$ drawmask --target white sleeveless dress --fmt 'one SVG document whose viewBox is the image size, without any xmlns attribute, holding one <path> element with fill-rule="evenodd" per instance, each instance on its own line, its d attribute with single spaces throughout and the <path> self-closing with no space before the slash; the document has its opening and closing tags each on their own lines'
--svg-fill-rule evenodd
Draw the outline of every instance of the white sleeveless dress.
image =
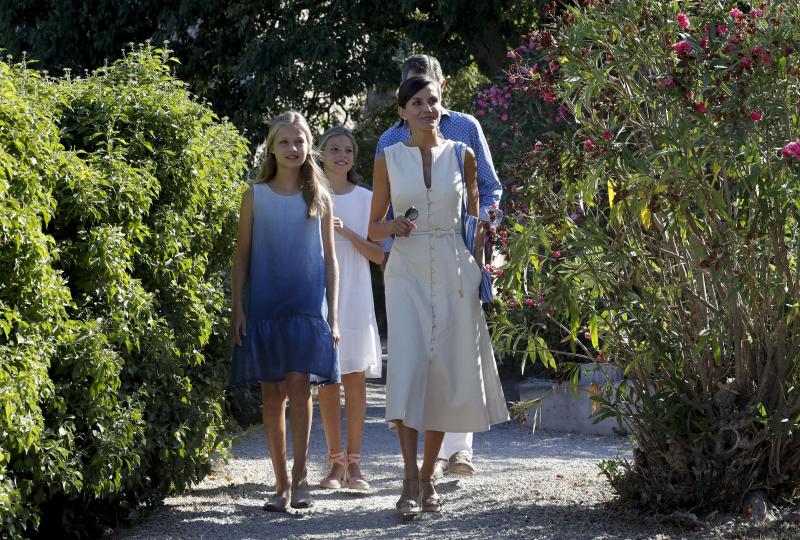
<svg viewBox="0 0 800 540">
<path fill-rule="evenodd" d="M 509 417 L 493 354 L 490 337 L 478 295 L 481 274 L 475 260 L 467 250 L 460 232 L 462 180 L 453 142 L 446 141 L 432 150 L 431 189 L 425 187 L 420 149 L 399 143 L 384 149 L 388 171 L 392 205 L 397 215 L 402 215 L 412 204 L 418 211 L 417 228 L 411 236 L 395 238 L 384 275 L 388 326 L 388 355 L 386 401 L 386 421 L 400 420 L 413 429 L 463 433 L 489 430 L 490 425 L 506 421 Z"/>
<path fill-rule="evenodd" d="M 359 252 L 350 240 L 336 232 L 335 237 L 335 249 L 339 270 L 338 322 L 340 334 L 338 352 L 341 375 L 365 370 L 367 378 L 380 378 L 382 371 L 381 357 L 382 353 L 374 307 L 371 278 L 368 260 Z M 357 185 L 350 193 L 342 195 L 333 194 L 333 213 L 342 220 L 345 226 L 364 238 L 367 238 L 372 192 Z"/>
</svg>

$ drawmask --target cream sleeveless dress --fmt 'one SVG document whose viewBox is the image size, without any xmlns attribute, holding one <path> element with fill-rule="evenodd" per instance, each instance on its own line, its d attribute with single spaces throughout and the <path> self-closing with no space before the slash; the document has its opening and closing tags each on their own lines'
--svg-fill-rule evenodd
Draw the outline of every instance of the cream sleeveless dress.
<svg viewBox="0 0 800 540">
<path fill-rule="evenodd" d="M 337 232 L 335 236 L 335 249 L 339 270 L 338 320 L 340 335 L 338 353 L 341 375 L 364 371 L 367 378 L 380 378 L 382 373 L 382 353 L 373 300 L 372 284 L 368 260 L 360 253 L 352 242 Z M 333 212 L 345 225 L 363 238 L 367 238 L 372 192 L 360 186 L 356 186 L 350 193 L 342 195 L 333 194 Z"/>
<path fill-rule="evenodd" d="M 417 228 L 410 237 L 396 237 L 384 273 L 388 332 L 388 355 L 386 401 L 386 421 L 401 420 L 406 426 L 419 430 L 432 430 L 448 432 L 476 432 L 488 430 L 491 425 L 508 420 L 508 413 L 493 354 L 489 333 L 478 295 L 480 270 L 465 245 L 460 232 L 462 181 L 454 144 L 449 140 L 432 149 L 431 188 L 425 186 L 420 148 L 398 143 L 384 150 L 388 171 L 392 206 L 398 216 L 413 205 L 419 214 L 415 221 Z"/>
</svg>

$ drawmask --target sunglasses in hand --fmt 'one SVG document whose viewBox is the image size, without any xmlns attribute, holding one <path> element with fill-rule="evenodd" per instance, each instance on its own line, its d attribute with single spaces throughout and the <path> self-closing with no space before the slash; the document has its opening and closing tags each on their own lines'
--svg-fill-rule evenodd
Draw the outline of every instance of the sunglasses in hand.
<svg viewBox="0 0 800 540">
<path fill-rule="evenodd" d="M 404 217 L 411 221 L 414 221 L 418 216 L 418 210 L 413 206 L 412 206 L 407 209 L 403 215 L 404 215 Z"/>
</svg>

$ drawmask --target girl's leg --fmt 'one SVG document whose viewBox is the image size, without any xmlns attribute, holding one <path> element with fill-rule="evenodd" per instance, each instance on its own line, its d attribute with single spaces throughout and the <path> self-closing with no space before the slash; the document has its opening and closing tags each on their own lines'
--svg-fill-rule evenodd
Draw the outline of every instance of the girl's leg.
<svg viewBox="0 0 800 540">
<path fill-rule="evenodd" d="M 318 395 L 320 412 L 328 448 L 328 458 L 331 468 L 329 475 L 320 482 L 323 487 L 336 488 L 341 486 L 340 482 L 344 475 L 345 461 L 341 445 L 340 400 L 340 384 L 329 384 L 319 388 Z"/>
<path fill-rule="evenodd" d="M 276 480 L 275 487 L 276 495 L 289 497 L 290 485 L 287 472 L 286 430 L 285 417 L 286 393 L 283 383 L 274 383 L 262 382 L 261 386 L 262 400 L 262 415 L 264 430 Z"/>
<path fill-rule="evenodd" d="M 306 478 L 306 462 L 311 429 L 312 407 L 309 373 L 295 372 L 288 372 L 285 378 L 285 384 L 290 406 L 289 411 L 289 417 L 291 425 L 293 453 L 292 482 L 293 489 Z"/>
<path fill-rule="evenodd" d="M 362 439 L 366 408 L 366 402 L 365 371 L 346 374 L 342 376 L 345 395 L 345 408 L 347 432 L 348 477 L 356 481 L 363 480 L 360 469 L 360 459 Z"/>
</svg>

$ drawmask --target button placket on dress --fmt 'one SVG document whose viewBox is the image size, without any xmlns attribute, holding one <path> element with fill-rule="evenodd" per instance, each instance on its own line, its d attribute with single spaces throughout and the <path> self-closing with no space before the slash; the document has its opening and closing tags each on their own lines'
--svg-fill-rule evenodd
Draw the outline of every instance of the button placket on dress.
<svg viewBox="0 0 800 540">
<path fill-rule="evenodd" d="M 434 271 L 435 256 L 434 247 L 435 235 L 428 235 L 429 249 L 429 263 L 431 295 L 431 319 L 432 323 L 430 336 L 430 354 L 429 361 L 430 363 L 434 350 L 434 344 L 436 328 L 436 311 L 435 307 L 436 303 L 436 287 Z M 432 222 L 433 210 L 432 212 L 431 189 L 426 189 L 427 212 L 428 216 L 427 222 L 429 227 Z"/>
</svg>

